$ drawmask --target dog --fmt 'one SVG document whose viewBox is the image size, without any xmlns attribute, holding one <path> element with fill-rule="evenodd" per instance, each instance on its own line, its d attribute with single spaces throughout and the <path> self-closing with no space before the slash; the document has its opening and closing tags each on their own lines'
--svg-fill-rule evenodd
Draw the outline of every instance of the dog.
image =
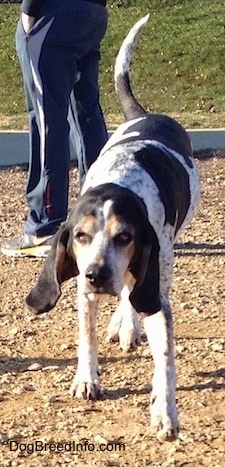
<svg viewBox="0 0 225 467">
<path fill-rule="evenodd" d="M 88 399 L 96 399 L 101 395 L 98 364 L 98 345 L 96 331 L 96 322 L 99 298 L 105 294 L 122 297 L 108 327 L 107 341 L 119 341 L 121 349 L 128 350 L 137 347 L 141 342 L 139 315 L 143 317 L 144 326 L 154 363 L 154 371 L 150 403 L 151 425 L 156 429 L 158 440 L 174 440 L 178 434 L 178 417 L 175 397 L 176 377 L 173 346 L 173 325 L 169 294 L 171 286 L 175 240 L 192 218 L 196 210 L 200 194 L 199 175 L 194 160 L 189 136 L 183 127 L 169 116 L 147 113 L 136 100 L 132 93 L 129 76 L 131 58 L 134 47 L 148 19 L 148 14 L 134 25 L 123 42 L 117 57 L 115 67 L 115 87 L 125 119 L 108 141 L 87 174 L 80 196 L 64 225 L 58 230 L 38 281 L 27 297 L 27 304 L 38 314 L 52 309 L 61 295 L 61 283 L 77 275 L 79 328 L 78 367 L 70 391 L 72 395 Z"/>
</svg>

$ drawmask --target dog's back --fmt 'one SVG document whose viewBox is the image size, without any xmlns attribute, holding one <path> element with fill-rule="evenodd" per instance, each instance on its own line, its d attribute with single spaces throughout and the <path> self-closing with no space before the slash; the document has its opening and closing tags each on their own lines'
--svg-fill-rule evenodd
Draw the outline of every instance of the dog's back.
<svg viewBox="0 0 225 467">
<path fill-rule="evenodd" d="M 173 239 L 188 224 L 193 216 L 199 196 L 199 180 L 198 171 L 193 158 L 191 143 L 187 131 L 176 121 L 167 115 L 148 113 L 137 101 L 132 92 L 129 75 L 130 65 L 133 50 L 140 35 L 148 19 L 148 14 L 134 25 L 123 42 L 116 59 L 115 70 L 115 89 L 126 121 L 118 127 L 103 148 L 98 158 L 89 170 L 82 190 L 82 194 L 88 189 L 97 185 L 110 182 L 123 187 L 128 188 L 142 198 L 146 205 L 150 221 L 159 236 L 163 230 L 163 226 L 168 223 L 173 226 Z M 159 216 L 154 214 L 161 209 L 162 213 L 160 223 Z"/>
</svg>

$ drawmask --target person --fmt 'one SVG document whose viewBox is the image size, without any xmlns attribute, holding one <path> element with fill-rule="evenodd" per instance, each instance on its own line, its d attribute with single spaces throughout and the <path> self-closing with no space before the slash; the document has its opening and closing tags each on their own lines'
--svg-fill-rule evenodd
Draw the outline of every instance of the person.
<svg viewBox="0 0 225 467">
<path fill-rule="evenodd" d="M 18 237 L 3 241 L 1 245 L 1 253 L 11 256 L 46 256 L 51 246 L 52 239 L 61 224 L 67 217 L 68 201 L 68 185 L 70 158 L 70 140 L 77 153 L 79 175 L 81 184 L 89 167 L 94 161 L 108 138 L 102 110 L 99 101 L 99 88 L 98 79 L 101 41 L 106 32 L 108 15 L 105 0 L 23 0 L 21 7 L 21 14 L 16 33 L 16 47 L 22 71 L 29 118 L 29 149 L 30 153 L 26 195 L 29 212 L 23 231 Z"/>
</svg>

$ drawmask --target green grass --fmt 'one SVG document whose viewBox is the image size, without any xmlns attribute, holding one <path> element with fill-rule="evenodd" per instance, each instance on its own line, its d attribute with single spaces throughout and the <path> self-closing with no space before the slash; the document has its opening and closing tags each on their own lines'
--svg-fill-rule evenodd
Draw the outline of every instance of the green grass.
<svg viewBox="0 0 225 467">
<path fill-rule="evenodd" d="M 131 77 L 134 94 L 143 106 L 150 111 L 168 113 L 175 116 L 188 127 L 225 127 L 225 3 L 218 0 L 144 0 L 118 0 L 108 2 L 109 7 L 109 21 L 107 33 L 102 44 L 102 54 L 100 78 L 102 106 L 107 120 L 108 126 L 113 127 L 123 120 L 121 114 L 114 91 L 113 71 L 116 54 L 123 39 L 130 28 L 136 21 L 149 12 L 150 18 L 135 50 L 132 62 Z M 6 127 L 22 128 L 26 119 L 22 80 L 14 43 L 14 37 L 20 6 L 16 5 L 2 4 L 0 10 L 0 116 L 3 128 L 5 117 Z"/>
</svg>

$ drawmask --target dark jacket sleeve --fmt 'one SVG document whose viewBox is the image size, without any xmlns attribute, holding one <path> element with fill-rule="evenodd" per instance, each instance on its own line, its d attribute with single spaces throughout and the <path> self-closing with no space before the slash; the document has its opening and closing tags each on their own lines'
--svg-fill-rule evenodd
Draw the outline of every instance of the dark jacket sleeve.
<svg viewBox="0 0 225 467">
<path fill-rule="evenodd" d="M 46 0 L 24 0 L 22 1 L 21 10 L 22 12 L 27 14 L 27 15 L 36 17 L 38 15 L 40 8 L 44 2 Z"/>
</svg>

